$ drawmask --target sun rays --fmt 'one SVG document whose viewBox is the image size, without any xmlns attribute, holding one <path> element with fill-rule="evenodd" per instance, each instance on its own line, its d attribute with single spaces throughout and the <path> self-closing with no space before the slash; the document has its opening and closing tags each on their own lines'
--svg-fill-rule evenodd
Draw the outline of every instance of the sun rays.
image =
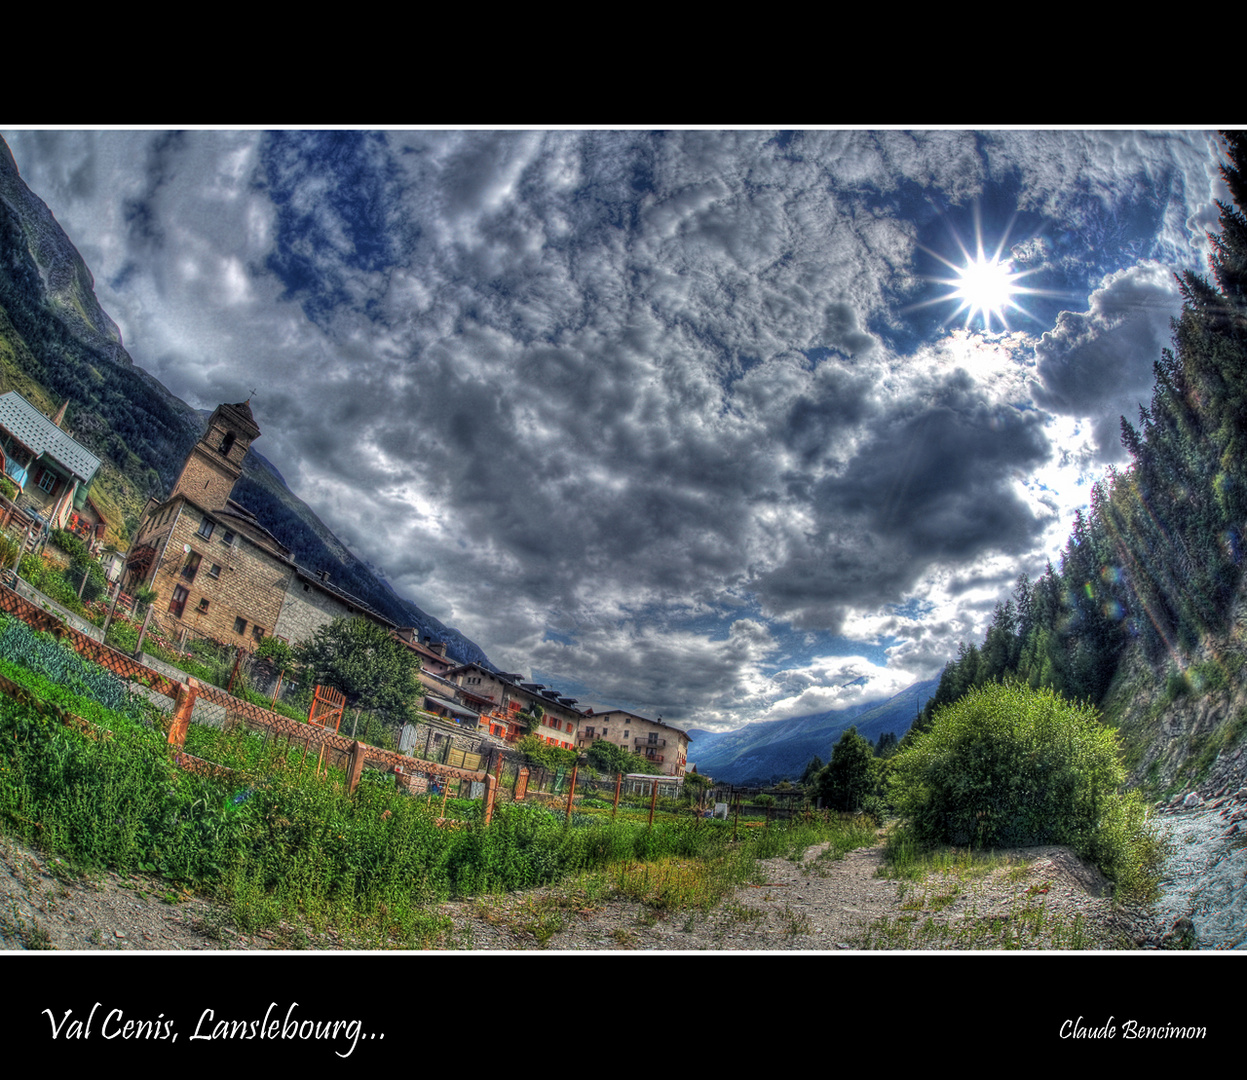
<svg viewBox="0 0 1247 1080">
<path fill-rule="evenodd" d="M 992 333 L 994 321 L 1000 329 L 1009 330 L 1008 316 L 1011 310 L 1032 318 L 1019 301 L 1020 296 L 1046 294 L 1046 290 L 1029 288 L 1019 283 L 1022 279 L 1033 273 L 1036 269 L 1018 270 L 1012 255 L 1007 252 L 1009 228 L 1004 230 L 994 252 L 989 255 L 985 249 L 980 215 L 976 206 L 974 249 L 973 254 L 954 230 L 953 236 L 962 257 L 961 262 L 955 262 L 928 248 L 922 248 L 954 272 L 952 277 L 932 277 L 927 279 L 936 284 L 948 286 L 951 291 L 913 306 L 920 307 L 952 302 L 958 305 L 943 322 L 950 323 L 965 313 L 965 327 L 968 331 L 978 321 L 985 332 Z"/>
</svg>

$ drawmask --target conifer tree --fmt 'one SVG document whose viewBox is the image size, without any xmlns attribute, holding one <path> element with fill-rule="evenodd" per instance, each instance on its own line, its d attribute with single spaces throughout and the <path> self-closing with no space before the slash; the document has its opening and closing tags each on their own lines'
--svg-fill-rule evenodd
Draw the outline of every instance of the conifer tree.
<svg viewBox="0 0 1247 1080">
<path fill-rule="evenodd" d="M 1122 441 L 1132 460 L 1128 470 L 1113 472 L 1093 488 L 1090 512 L 1077 514 L 1057 572 L 1050 564 L 1038 582 L 1019 577 L 1011 606 L 999 605 L 980 649 L 962 642 L 957 658 L 945 666 L 938 689 L 915 728 L 929 728 L 934 711 L 982 684 L 1014 677 L 1034 688 L 1049 688 L 1071 698 L 1097 702 L 1107 689 L 1122 650 L 1130 639 L 1138 638 L 1153 659 L 1191 649 L 1205 633 L 1223 628 L 1241 577 L 1247 529 L 1247 215 L 1247 132 L 1226 132 L 1222 174 L 1234 203 L 1220 203 L 1220 233 L 1211 237 L 1210 279 L 1187 271 L 1178 277 L 1184 308 L 1173 324 L 1173 345 L 1155 361 L 1152 401 L 1139 407 L 1138 427 L 1121 419 Z"/>
</svg>

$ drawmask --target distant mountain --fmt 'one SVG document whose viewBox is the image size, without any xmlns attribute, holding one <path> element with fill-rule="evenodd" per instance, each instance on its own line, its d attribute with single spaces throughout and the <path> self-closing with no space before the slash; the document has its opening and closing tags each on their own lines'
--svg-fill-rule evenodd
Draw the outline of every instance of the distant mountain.
<svg viewBox="0 0 1247 1080">
<path fill-rule="evenodd" d="M 70 404 L 64 426 L 103 460 L 103 468 L 91 491 L 112 524 L 110 537 L 125 542 L 149 496 L 168 493 L 192 447 L 206 429 L 208 416 L 187 405 L 131 360 L 116 325 L 95 298 L 93 275 L 46 205 L 23 183 L 7 144 L 0 138 L 0 392 L 15 388 L 49 413 L 67 398 Z M 398 595 L 349 550 L 287 486 L 276 468 L 253 450 L 247 456 L 233 497 L 248 509 L 289 549 L 298 563 L 312 570 L 329 570 L 331 582 L 402 626 L 415 626 L 423 636 L 446 642 L 450 658 L 492 666 L 477 645 Z"/>
<path fill-rule="evenodd" d="M 901 738 L 939 684 L 938 678 L 915 683 L 885 701 L 871 702 L 786 720 L 755 722 L 737 730 L 721 733 L 690 729 L 689 761 L 701 773 L 729 783 L 745 785 L 774 783 L 784 779 L 797 780 L 813 756 L 829 761 L 832 748 L 844 730 L 855 724 L 859 733 L 874 743 L 888 731 Z"/>
</svg>

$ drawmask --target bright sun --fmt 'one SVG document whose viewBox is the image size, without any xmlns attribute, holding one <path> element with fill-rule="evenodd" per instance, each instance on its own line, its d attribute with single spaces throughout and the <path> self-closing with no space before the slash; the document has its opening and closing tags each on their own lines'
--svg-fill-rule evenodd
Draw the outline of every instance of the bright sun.
<svg viewBox="0 0 1247 1080">
<path fill-rule="evenodd" d="M 1014 282 L 1015 276 L 1011 260 L 985 256 L 980 249 L 977 256 L 959 270 L 953 298 L 961 301 L 963 307 L 968 309 L 967 326 L 980 312 L 989 331 L 993 316 L 1001 323 L 1005 324 L 1005 314 L 1008 308 L 1015 305 L 1013 299 L 1017 287 Z"/>
<path fill-rule="evenodd" d="M 1019 282 L 1035 270 L 1016 271 L 1013 259 L 1006 251 L 1008 233 L 1006 229 L 993 255 L 985 253 L 981 225 L 976 207 L 975 218 L 975 241 L 973 254 L 954 232 L 953 237 L 960 249 L 962 261 L 957 263 L 928 248 L 923 249 L 950 269 L 955 276 L 947 278 L 930 278 L 926 279 L 950 287 L 949 293 L 919 302 L 916 307 L 942 303 L 956 304 L 955 309 L 944 322 L 950 322 L 965 312 L 965 326 L 968 331 L 977 319 L 988 333 L 992 332 L 994 322 L 1003 329 L 1008 329 L 1008 312 L 1015 311 L 1028 314 L 1019 301 L 1022 294 L 1040 294 L 1046 291 L 1024 287 Z"/>
</svg>

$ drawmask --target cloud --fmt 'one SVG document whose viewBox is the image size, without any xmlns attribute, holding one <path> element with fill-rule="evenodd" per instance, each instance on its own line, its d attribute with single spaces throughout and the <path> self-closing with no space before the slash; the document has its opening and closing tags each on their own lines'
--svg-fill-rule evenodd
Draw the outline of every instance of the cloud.
<svg viewBox="0 0 1247 1080">
<path fill-rule="evenodd" d="M 1126 458 L 1120 443 L 1120 416 L 1136 423 L 1139 406 L 1150 404 L 1154 364 L 1171 339 L 1170 320 L 1181 311 L 1181 298 L 1171 269 L 1149 261 L 1113 273 L 1091 294 L 1089 310 L 1082 313 L 1061 311 L 1054 329 L 1044 334 L 1035 349 L 1037 383 L 1032 392 L 1037 405 L 1054 412 L 1091 419 L 1095 460 L 1106 463 Z"/>
<path fill-rule="evenodd" d="M 1219 183 L 1204 133 L 808 131 L 275 132 L 17 132 L 10 141 L 20 168 L 81 249 L 136 361 L 201 409 L 251 393 L 263 435 L 257 447 L 357 554 L 385 570 L 396 589 L 482 645 L 496 663 L 586 685 L 599 700 L 697 724 L 727 725 L 885 691 L 898 680 L 930 675 L 980 628 L 1020 570 L 1038 570 L 1078 489 L 1065 487 L 1072 428 L 1090 460 L 1112 460 L 1119 412 L 1133 417 L 1177 304 L 1170 268 L 1199 265 Z M 1042 339 L 938 328 L 921 341 L 908 305 L 923 293 L 915 262 L 922 216 L 1006 196 L 1038 222 L 1021 255 L 1085 312 L 1055 316 Z M 794 630 L 853 637 L 837 658 L 817 644 L 793 652 Z M 866 686 L 842 687 L 860 663 Z"/>
</svg>

